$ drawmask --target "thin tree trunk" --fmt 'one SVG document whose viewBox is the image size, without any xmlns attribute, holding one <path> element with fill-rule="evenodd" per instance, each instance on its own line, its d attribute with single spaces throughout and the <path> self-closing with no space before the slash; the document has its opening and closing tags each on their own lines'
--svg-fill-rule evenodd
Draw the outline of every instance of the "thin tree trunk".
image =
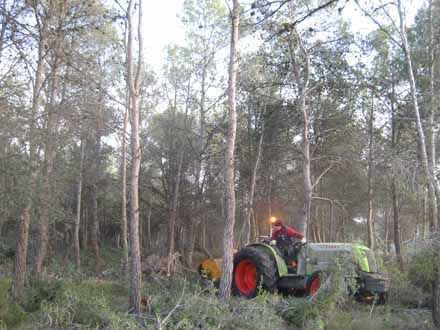
<svg viewBox="0 0 440 330">
<path fill-rule="evenodd" d="M 147 238 L 148 242 L 147 243 L 147 248 L 149 252 L 152 248 L 153 247 L 152 242 L 153 242 L 152 239 L 151 224 L 152 206 L 150 203 L 148 210 L 147 219 Z"/>
<path fill-rule="evenodd" d="M 423 237 L 424 239 L 428 238 L 429 234 L 430 224 L 428 213 L 429 215 L 429 208 L 428 193 L 427 189 L 424 190 L 423 199 Z"/>
<path fill-rule="evenodd" d="M 81 240 L 83 250 L 88 248 L 88 226 L 89 228 L 88 222 L 89 224 L 88 217 L 88 206 L 86 203 L 82 208 L 83 212 L 82 210 L 83 215 L 82 218 L 83 219 L 82 224 L 82 235 Z"/>
<path fill-rule="evenodd" d="M 122 138 L 122 162 L 121 166 L 122 188 L 122 202 L 121 227 L 121 235 L 120 240 L 122 244 L 123 255 L 122 258 L 122 270 L 124 277 L 128 275 L 129 255 L 128 251 L 127 230 L 127 186 L 126 182 L 127 178 L 126 171 L 127 173 L 127 160 L 126 153 L 127 155 L 126 140 L 126 136 L 129 112 L 128 113 L 130 106 L 129 97 L 127 103 L 127 108 L 124 115 L 124 120 Z"/>
<path fill-rule="evenodd" d="M 433 308 L 432 306 L 433 318 L 434 323 L 439 329 L 440 327 L 440 268 L 436 268 L 436 277 L 433 286 Z"/>
<path fill-rule="evenodd" d="M 391 134 L 392 166 L 392 174 L 391 188 L 392 200 L 393 216 L 394 238 L 395 251 L 396 255 L 399 265 L 400 269 L 403 270 L 403 261 L 401 253 L 401 245 L 400 247 L 401 238 L 399 218 L 398 199 L 397 186 L 396 182 L 397 178 L 396 168 L 397 166 L 396 162 L 397 160 L 397 126 L 396 111 L 394 101 L 395 92 L 394 89 L 394 83 L 392 86 L 391 110 L 391 125 L 392 130 Z"/>
<path fill-rule="evenodd" d="M 393 173 L 392 184 L 392 189 L 393 209 L 393 213 L 394 235 L 394 242 L 396 255 L 400 269 L 403 270 L 403 261 L 401 251 L 401 243 L 400 245 L 401 239 L 400 225 L 399 218 L 398 201 L 395 175 Z"/>
<path fill-rule="evenodd" d="M 189 228 L 189 234 L 188 241 L 187 246 L 188 244 L 187 253 L 187 259 L 186 257 L 187 262 L 187 266 L 191 269 L 193 266 L 193 258 L 197 235 L 196 234 L 199 227 L 199 221 L 191 221 Z"/>
<path fill-rule="evenodd" d="M 386 254 L 388 253 L 388 249 L 389 231 L 389 210 L 387 206 L 385 209 L 384 215 L 385 217 L 384 226 L 385 230 L 384 237 L 384 253 Z"/>
<path fill-rule="evenodd" d="M 127 61 L 127 77 L 129 88 L 129 92 L 131 103 L 131 154 L 132 158 L 131 165 L 130 207 L 131 218 L 130 219 L 130 238 L 131 272 L 131 288 L 129 304 L 132 312 L 138 315 L 141 311 L 141 289 L 142 285 L 141 280 L 140 247 L 139 240 L 139 176 L 141 157 L 139 122 L 139 106 L 143 66 L 142 54 L 143 46 L 143 38 L 141 25 L 142 21 L 142 16 L 143 0 L 140 0 L 138 8 L 138 59 L 136 75 L 134 75 L 134 59 L 133 61 L 135 27 L 133 19 L 134 1 L 130 0 L 127 8 L 128 30 Z"/>
<path fill-rule="evenodd" d="M 374 133 L 374 97 L 372 94 L 372 102 L 370 110 L 369 108 L 368 129 L 368 171 L 368 212 L 367 225 L 368 247 L 371 249 L 375 249 L 374 232 L 373 205 L 373 155 Z"/>
<path fill-rule="evenodd" d="M 81 139 L 80 152 L 80 161 L 79 172 L 78 185 L 77 196 L 76 215 L 74 225 L 74 241 L 75 261 L 77 270 L 81 269 L 80 249 L 79 234 L 80 230 L 81 210 L 82 193 L 83 179 L 83 165 L 84 155 L 85 143 L 82 137 Z"/>
<path fill-rule="evenodd" d="M 220 285 L 220 293 L 219 297 L 221 302 L 225 303 L 229 301 L 231 296 L 231 290 L 233 266 L 233 245 L 235 218 L 235 181 L 234 176 L 235 166 L 234 162 L 235 158 L 234 154 L 235 146 L 237 118 L 236 109 L 236 87 L 237 69 L 238 65 L 237 60 L 237 49 L 238 37 L 239 15 L 240 9 L 239 0 L 233 0 L 232 19 L 232 26 L 230 52 L 228 91 L 228 103 L 229 113 L 228 124 L 225 179 L 226 205 L 226 214 L 223 241 L 224 258 L 222 266 Z"/>
<path fill-rule="evenodd" d="M 415 79 L 412 64 L 411 54 L 407 38 L 406 27 L 404 23 L 404 16 L 403 14 L 401 0 L 398 0 L 398 6 L 400 25 L 400 31 L 406 62 L 409 79 L 412 103 L 413 109 L 415 114 L 418 137 L 422 166 L 427 181 L 431 205 L 433 214 L 432 227 L 433 231 L 437 231 L 437 200 L 435 192 L 435 187 L 438 183 L 430 168 L 428 160 L 427 151 L 425 140 L 425 134 L 423 130 L 419 109 Z"/>
<path fill-rule="evenodd" d="M 261 157 L 263 141 L 264 139 L 264 126 L 262 129 L 258 145 L 256 158 L 251 177 L 251 183 L 249 193 L 249 197 L 248 202 L 245 222 L 247 225 L 248 230 L 246 234 L 246 241 L 245 239 L 246 244 L 250 244 L 251 228 L 251 218 L 253 207 L 253 203 L 256 185 L 257 173 Z"/>
<path fill-rule="evenodd" d="M 37 64 L 33 89 L 33 98 L 30 122 L 29 147 L 29 167 L 28 171 L 29 187 L 26 197 L 25 205 L 21 212 L 17 232 L 16 250 L 14 266 L 14 279 L 12 289 L 13 296 L 19 301 L 22 299 L 25 278 L 27 271 L 27 257 L 29 233 L 29 228 L 31 220 L 31 213 L 33 198 L 37 176 L 37 161 L 35 135 L 36 121 L 40 106 L 40 93 L 44 84 L 44 50 L 46 29 L 47 25 L 44 21 L 42 26 L 37 18 L 39 29 L 39 40 Z"/>
<path fill-rule="evenodd" d="M 90 242 L 95 258 L 95 270 L 96 274 L 99 274 L 101 266 L 101 261 L 99 247 L 99 217 L 98 210 L 99 212 L 98 203 L 98 182 L 100 174 L 100 163 L 99 159 L 100 155 L 101 143 L 100 132 L 96 131 L 97 136 L 96 137 L 94 154 L 96 158 L 94 160 L 94 178 L 91 187 L 92 211 L 92 218 L 90 232 Z"/>
<path fill-rule="evenodd" d="M 202 238 L 202 248 L 203 250 L 207 250 L 207 241 L 206 224 L 206 218 L 204 218 L 203 221 Z"/>
<path fill-rule="evenodd" d="M 183 150 L 180 150 L 178 158 L 177 171 L 175 176 L 175 180 L 174 184 L 172 201 L 170 210 L 169 223 L 169 227 L 168 250 L 168 260 L 169 258 L 167 269 L 167 274 L 170 275 L 171 271 L 172 262 L 175 251 L 175 237 L 176 239 L 175 230 L 176 224 L 178 203 L 179 197 L 179 190 L 181 178 L 181 174 L 183 162 L 184 155 Z"/>
</svg>

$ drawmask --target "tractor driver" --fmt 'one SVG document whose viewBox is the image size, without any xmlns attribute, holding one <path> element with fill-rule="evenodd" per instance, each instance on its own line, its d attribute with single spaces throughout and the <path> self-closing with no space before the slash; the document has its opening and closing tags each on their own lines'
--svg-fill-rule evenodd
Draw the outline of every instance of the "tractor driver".
<svg viewBox="0 0 440 330">
<path fill-rule="evenodd" d="M 295 239 L 300 240 L 301 244 L 306 244 L 306 239 L 303 234 L 297 231 L 293 228 L 289 226 L 284 225 L 279 219 L 272 221 L 273 230 L 271 238 L 271 244 L 275 245 L 281 249 L 285 255 L 287 264 L 292 267 L 296 268 L 296 264 L 297 256 L 298 251 L 296 251 L 297 245 L 293 244 Z"/>
</svg>

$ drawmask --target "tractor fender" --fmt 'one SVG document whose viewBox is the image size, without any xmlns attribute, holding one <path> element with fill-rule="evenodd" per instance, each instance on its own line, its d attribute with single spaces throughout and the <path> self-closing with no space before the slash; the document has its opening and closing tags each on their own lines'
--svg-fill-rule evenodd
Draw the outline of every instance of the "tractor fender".
<svg viewBox="0 0 440 330">
<path fill-rule="evenodd" d="M 275 261 L 279 277 L 287 275 L 288 273 L 287 265 L 286 264 L 282 257 L 278 254 L 274 247 L 268 244 L 262 243 L 254 243 L 246 245 L 246 247 L 253 247 L 265 252 L 273 257 Z"/>
</svg>

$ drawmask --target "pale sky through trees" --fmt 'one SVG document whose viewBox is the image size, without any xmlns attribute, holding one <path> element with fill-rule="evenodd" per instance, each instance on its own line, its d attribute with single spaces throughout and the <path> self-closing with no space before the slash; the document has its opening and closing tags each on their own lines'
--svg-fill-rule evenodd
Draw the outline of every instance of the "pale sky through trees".
<svg viewBox="0 0 440 330">
<path fill-rule="evenodd" d="M 154 68 L 159 69 L 163 64 L 164 55 L 163 50 L 166 45 L 172 43 L 181 45 L 184 41 L 184 28 L 178 16 L 181 12 L 183 4 L 183 0 L 167 0 L 165 1 L 153 1 L 148 4 L 148 10 L 145 10 L 144 19 L 145 37 L 145 58 L 147 63 Z M 368 33 L 376 28 L 369 19 L 361 15 L 354 1 L 349 1 L 346 5 L 342 13 L 343 17 L 351 22 L 353 30 L 362 34 Z M 407 24 L 412 25 L 414 16 L 424 2 L 407 0 L 406 7 L 409 8 L 409 12 Z M 338 15 L 336 9 L 334 15 Z"/>
</svg>

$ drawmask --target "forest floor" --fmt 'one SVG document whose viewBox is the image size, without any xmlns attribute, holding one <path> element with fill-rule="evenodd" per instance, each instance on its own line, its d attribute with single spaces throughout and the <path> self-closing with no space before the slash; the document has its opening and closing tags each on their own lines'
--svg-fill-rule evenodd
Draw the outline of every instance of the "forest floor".
<svg viewBox="0 0 440 330">
<path fill-rule="evenodd" d="M 105 266 L 98 278 L 92 273 L 92 259 L 85 254 L 83 273 L 78 273 L 69 266 L 63 266 L 55 258 L 49 266 L 46 276 L 42 279 L 28 284 L 23 302 L 19 303 L 12 300 L 9 294 L 11 281 L 11 262 L 0 261 L 0 329 L 18 329 L 22 330 L 41 329 L 180 329 L 279 329 L 306 330 L 371 330 L 375 329 L 400 330 L 434 330 L 429 302 L 429 295 L 405 286 L 404 283 L 395 283 L 394 288 L 390 293 L 389 301 L 384 305 L 375 305 L 355 302 L 334 292 L 325 292 L 319 297 L 311 301 L 306 298 L 287 296 L 276 294 L 263 294 L 252 300 L 234 297 L 229 305 L 219 304 L 215 288 L 211 285 L 202 285 L 195 273 L 191 272 L 179 274 L 171 277 L 161 276 L 144 276 L 143 301 L 143 313 L 136 319 L 128 311 L 129 281 L 119 274 L 119 251 L 108 250 L 103 252 Z"/>
</svg>

